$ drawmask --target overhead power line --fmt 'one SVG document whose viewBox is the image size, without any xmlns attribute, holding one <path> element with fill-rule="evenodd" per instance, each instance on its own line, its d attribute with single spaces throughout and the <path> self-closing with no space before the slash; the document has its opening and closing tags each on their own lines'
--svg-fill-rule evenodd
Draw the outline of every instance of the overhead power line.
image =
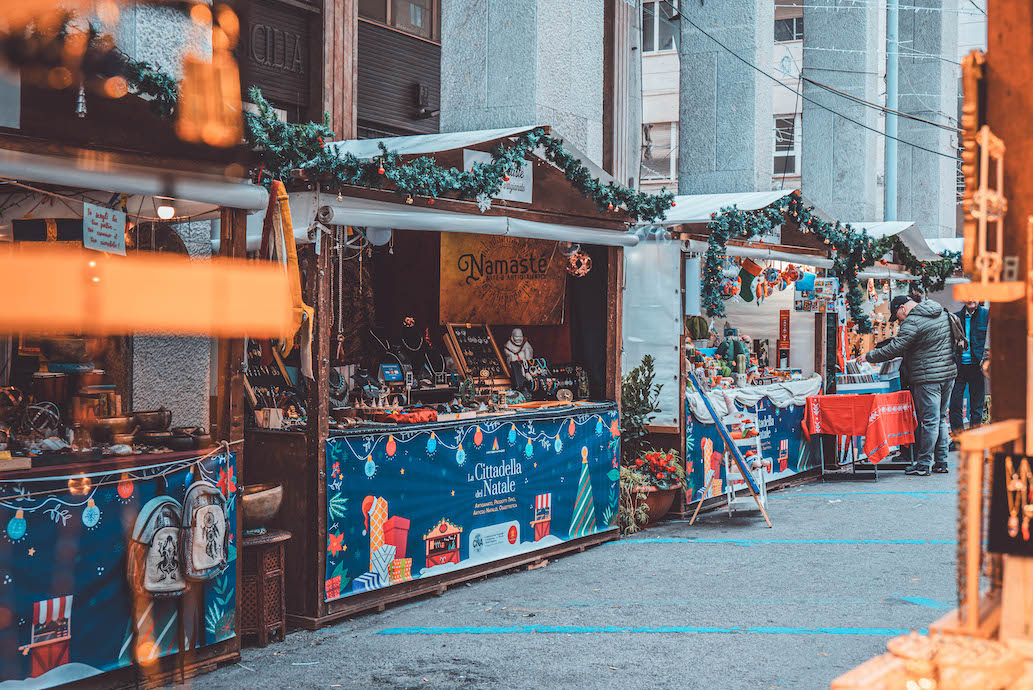
<svg viewBox="0 0 1033 690">
<path fill-rule="evenodd" d="M 810 98 L 781 81 L 738 54 L 683 14 L 680 17 L 731 55 L 756 71 L 762 74 L 798 97 L 840 117 L 844 120 L 864 129 L 879 135 L 885 138 L 894 140 L 907 146 L 956 161 L 962 160 L 955 155 L 948 154 L 891 136 L 879 130 L 852 119 L 825 105 Z"/>
<path fill-rule="evenodd" d="M 867 101 L 851 94 L 844 92 L 806 77 L 801 77 L 804 81 L 842 97 L 857 103 L 886 113 L 890 113 L 901 117 L 943 129 L 955 133 L 960 133 L 961 129 L 948 125 L 946 125 L 922 118 Z"/>
</svg>

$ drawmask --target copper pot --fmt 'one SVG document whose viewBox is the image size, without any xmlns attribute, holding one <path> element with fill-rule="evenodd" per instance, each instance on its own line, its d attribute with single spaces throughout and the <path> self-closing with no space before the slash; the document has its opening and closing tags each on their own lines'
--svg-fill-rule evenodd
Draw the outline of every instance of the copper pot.
<svg viewBox="0 0 1033 690">
<path fill-rule="evenodd" d="M 171 426 L 171 412 L 162 407 L 155 411 L 133 412 L 133 419 L 142 431 L 165 431 Z"/>
</svg>

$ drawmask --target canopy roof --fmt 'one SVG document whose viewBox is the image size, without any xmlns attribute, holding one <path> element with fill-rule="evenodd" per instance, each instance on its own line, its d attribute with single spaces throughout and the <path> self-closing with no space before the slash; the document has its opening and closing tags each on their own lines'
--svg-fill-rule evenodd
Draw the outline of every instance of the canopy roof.
<svg viewBox="0 0 1033 690">
<path fill-rule="evenodd" d="M 532 125 L 520 127 L 383 138 L 379 139 L 354 139 L 326 143 L 326 148 L 342 157 L 349 154 L 361 159 L 373 159 L 381 154 L 381 143 L 390 151 L 402 156 L 427 155 L 477 146 L 503 139 L 519 136 L 540 127 L 547 129 L 552 129 L 545 125 Z M 604 183 L 616 182 L 613 178 L 578 149 L 568 140 L 564 138 L 562 147 L 588 168 L 592 175 Z M 539 158 L 545 160 L 544 156 L 536 152 Z M 557 132 L 552 132 L 557 136 L 563 136 Z"/>
</svg>

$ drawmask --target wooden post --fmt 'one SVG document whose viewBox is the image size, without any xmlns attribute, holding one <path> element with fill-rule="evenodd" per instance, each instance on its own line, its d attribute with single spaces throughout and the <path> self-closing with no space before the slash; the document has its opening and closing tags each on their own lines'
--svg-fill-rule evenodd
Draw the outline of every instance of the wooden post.
<svg viewBox="0 0 1033 690">
<path fill-rule="evenodd" d="M 623 313 L 623 289 L 624 285 L 623 266 L 623 247 L 610 247 L 608 254 L 607 306 L 608 318 L 606 336 L 607 368 L 605 386 L 606 397 L 617 402 L 619 410 L 621 399 L 622 326 Z"/>
<path fill-rule="evenodd" d="M 312 359 L 315 380 L 309 383 L 307 443 L 308 453 L 315 458 L 314 467 L 318 470 L 302 480 L 315 482 L 308 494 L 316 498 L 315 514 L 318 518 L 318 528 L 316 532 L 316 547 L 306 566 L 309 576 L 305 579 L 311 583 L 306 597 L 314 595 L 318 597 L 315 607 L 307 609 L 318 611 L 319 618 L 326 614 L 326 604 L 322 595 L 325 586 L 326 534 L 326 444 L 329 428 L 330 317 L 332 306 L 330 278 L 330 258 L 329 243 L 324 242 L 322 253 L 311 257 L 308 281 L 310 301 L 315 313 Z"/>
<path fill-rule="evenodd" d="M 1033 26 L 1033 4 L 1000 0 L 990 0 L 988 7 L 988 45 L 983 83 L 983 121 L 1004 143 L 1007 148 L 1004 178 L 1004 193 L 1009 203 L 1005 219 L 1003 257 L 1017 257 L 1021 266 L 1018 279 L 1022 279 L 1032 267 L 1026 265 L 1027 222 L 1033 211 L 1033 198 L 1027 193 L 1033 184 L 1033 141 L 1025 115 L 1033 106 L 1033 94 L 1028 87 L 1033 79 L 1033 43 L 1029 39 Z M 1003 385 L 1006 379 L 1013 381 L 1021 378 L 1028 366 L 1026 351 L 1026 309 L 1022 300 L 1005 303 L 992 303 L 990 308 L 993 333 L 991 352 L 992 394 L 993 398 L 992 413 L 995 420 L 1026 417 L 1027 387 Z"/>
<path fill-rule="evenodd" d="M 349 139 L 355 137 L 356 119 L 357 30 L 357 0 L 323 0 L 323 56 L 322 85 L 324 110 L 330 114 L 330 125 L 337 139 Z"/>
</svg>

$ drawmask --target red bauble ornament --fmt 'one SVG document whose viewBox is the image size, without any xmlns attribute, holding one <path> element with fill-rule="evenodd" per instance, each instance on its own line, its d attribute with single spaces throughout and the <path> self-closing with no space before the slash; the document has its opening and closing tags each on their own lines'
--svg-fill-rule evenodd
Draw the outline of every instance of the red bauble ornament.
<svg viewBox="0 0 1033 690">
<path fill-rule="evenodd" d="M 385 173 L 385 169 L 382 164 L 378 169 L 378 173 L 381 175 L 384 175 Z"/>
<path fill-rule="evenodd" d="M 608 205 L 608 210 L 612 211 L 614 208 L 613 204 L 611 203 L 609 204 Z"/>
<path fill-rule="evenodd" d="M 435 199 L 432 198 L 428 200 L 429 205 L 430 204 L 434 204 L 435 203 Z"/>
<path fill-rule="evenodd" d="M 671 207 L 675 207 L 676 206 L 676 202 L 674 201 L 671 202 Z"/>
<path fill-rule="evenodd" d="M 506 182 L 510 181 L 510 176 L 509 178 L 508 174 L 505 174 L 502 179 L 503 179 L 504 182 Z"/>
</svg>

